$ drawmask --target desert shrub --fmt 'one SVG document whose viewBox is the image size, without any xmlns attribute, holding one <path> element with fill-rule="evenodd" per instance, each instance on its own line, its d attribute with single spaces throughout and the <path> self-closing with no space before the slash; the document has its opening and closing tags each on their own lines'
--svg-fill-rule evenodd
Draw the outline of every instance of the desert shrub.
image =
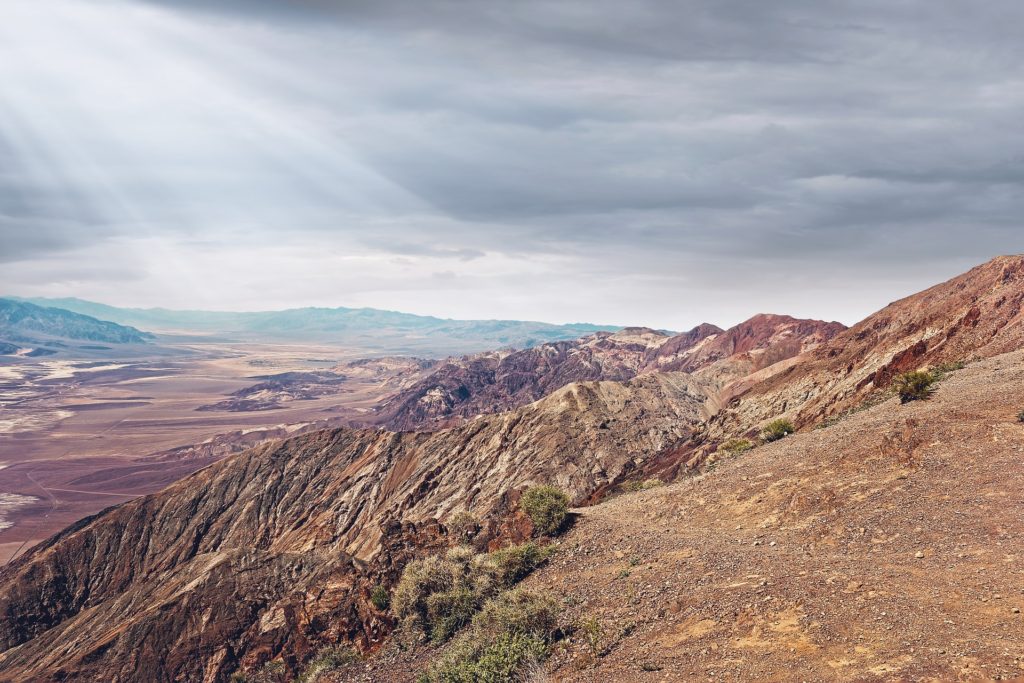
<svg viewBox="0 0 1024 683">
<path fill-rule="evenodd" d="M 480 596 L 469 587 L 461 586 L 450 590 L 434 593 L 428 596 L 426 600 L 427 615 L 430 628 L 430 636 L 433 641 L 439 643 L 445 642 L 470 621 L 480 605 Z"/>
<path fill-rule="evenodd" d="M 517 589 L 488 601 L 473 619 L 470 627 L 456 638 L 446 656 L 420 677 L 420 681 L 427 683 L 501 683 L 520 679 L 526 669 L 544 659 L 557 631 L 558 607 L 554 599 L 544 594 Z"/>
<path fill-rule="evenodd" d="M 411 562 L 406 566 L 391 599 L 392 612 L 408 627 L 420 632 L 436 643 L 445 642 L 466 625 L 489 598 L 495 597 L 502 589 L 511 587 L 527 576 L 550 557 L 555 549 L 530 542 L 521 545 L 508 547 L 488 554 L 477 554 L 470 548 L 464 546 L 450 549 L 444 556 L 434 556 Z"/>
<path fill-rule="evenodd" d="M 937 379 L 931 372 L 916 370 L 903 373 L 895 377 L 892 383 L 893 390 L 898 394 L 902 403 L 907 403 L 911 401 L 927 399 L 934 391 L 934 385 Z"/>
<path fill-rule="evenodd" d="M 308 663 L 306 667 L 296 680 L 296 683 L 317 683 L 322 675 L 334 671 L 359 660 L 359 655 L 352 647 L 344 645 L 327 646 L 320 650 L 314 658 Z"/>
<path fill-rule="evenodd" d="M 537 532 L 544 535 L 551 535 L 557 533 L 564 524 L 568 513 L 569 497 L 557 487 L 545 485 L 531 487 L 523 494 L 521 502 L 522 507 L 530 517 Z"/>
<path fill-rule="evenodd" d="M 782 418 L 778 418 L 768 423 L 761 431 L 761 438 L 766 442 L 772 442 L 783 438 L 795 432 L 795 427 L 789 420 Z"/>
<path fill-rule="evenodd" d="M 576 631 L 581 634 L 591 651 L 591 654 L 595 656 L 600 652 L 600 645 L 604 634 L 604 630 L 600 621 L 595 616 L 589 616 L 576 624 Z"/>
<path fill-rule="evenodd" d="M 504 633 L 520 633 L 537 635 L 547 642 L 553 638 L 558 628 L 559 607 L 557 601 L 546 593 L 518 588 L 505 592 L 485 604 L 480 612 L 473 620 L 473 631 L 486 636 L 494 636 Z"/>
<path fill-rule="evenodd" d="M 1024 410 L 1022 410 L 1018 413 L 1017 417 L 1019 422 L 1024 423 Z"/>
<path fill-rule="evenodd" d="M 462 607 L 462 603 L 454 599 L 454 594 L 465 591 L 471 594 L 479 602 L 482 598 L 473 589 L 473 550 L 461 548 L 454 548 L 442 556 L 433 556 L 410 562 L 403 571 L 391 599 L 391 610 L 404 623 L 418 629 L 435 641 L 443 640 L 440 634 L 448 632 L 451 625 L 448 617 L 452 616 L 458 622 L 458 614 L 444 614 L 444 608 L 450 606 L 457 609 Z M 443 598 L 433 597 L 440 595 L 447 596 Z"/>
<path fill-rule="evenodd" d="M 446 524 L 450 534 L 459 544 L 469 544 L 476 536 L 480 530 L 480 523 L 476 516 L 467 511 L 456 513 Z"/>
<path fill-rule="evenodd" d="M 382 611 L 387 610 L 390 604 L 390 596 L 388 590 L 382 585 L 377 584 L 372 590 L 370 596 L 370 601 L 377 609 Z"/>
<path fill-rule="evenodd" d="M 743 438 L 734 438 L 726 441 L 719 445 L 717 449 L 718 452 L 733 456 L 743 453 L 754 448 L 754 443 L 747 439 Z"/>
<path fill-rule="evenodd" d="M 503 587 L 510 587 L 524 579 L 538 567 L 548 560 L 554 552 L 554 546 L 542 547 L 531 541 L 523 544 L 507 547 L 490 553 L 490 557 L 494 564 L 496 571 L 496 578 Z"/>
</svg>

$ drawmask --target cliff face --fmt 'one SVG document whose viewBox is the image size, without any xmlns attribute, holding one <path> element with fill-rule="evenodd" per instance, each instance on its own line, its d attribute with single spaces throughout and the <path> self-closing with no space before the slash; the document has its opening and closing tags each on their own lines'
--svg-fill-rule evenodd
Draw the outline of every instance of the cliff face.
<svg viewBox="0 0 1024 683">
<path fill-rule="evenodd" d="M 443 534 L 435 521 L 463 508 L 494 520 L 508 507 L 510 493 L 532 482 L 553 482 L 579 498 L 624 476 L 650 458 L 689 437 L 689 426 L 702 420 L 703 388 L 687 374 L 648 375 L 625 384 L 608 382 L 575 384 L 514 412 L 479 419 L 459 428 L 430 434 L 353 430 L 324 431 L 262 446 L 217 463 L 159 493 L 108 510 L 69 529 L 28 553 L 0 573 L 0 668 L 2 680 L 154 680 L 224 680 L 231 671 L 282 651 L 294 662 L 318 646 L 341 639 L 361 640 L 365 648 L 388 627 L 387 618 L 364 600 L 369 587 L 413 554 L 429 549 Z"/>
</svg>

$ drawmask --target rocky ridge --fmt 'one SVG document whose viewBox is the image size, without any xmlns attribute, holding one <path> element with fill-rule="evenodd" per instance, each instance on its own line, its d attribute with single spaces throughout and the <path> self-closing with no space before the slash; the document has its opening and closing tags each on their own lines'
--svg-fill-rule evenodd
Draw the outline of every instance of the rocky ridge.
<svg viewBox="0 0 1024 683">
<path fill-rule="evenodd" d="M 520 351 L 479 354 L 446 361 L 428 376 L 389 400 L 380 410 L 378 423 L 391 430 L 428 430 L 456 425 L 478 415 L 510 410 L 540 398 L 572 382 L 599 380 L 624 381 L 648 372 L 684 371 L 692 373 L 716 364 L 720 378 L 740 376 L 793 357 L 818 346 L 846 328 L 841 323 L 794 319 L 788 316 L 758 315 L 725 331 L 707 323 L 674 337 L 648 328 L 627 328 L 615 333 L 600 332 L 577 340 L 546 344 Z"/>
</svg>

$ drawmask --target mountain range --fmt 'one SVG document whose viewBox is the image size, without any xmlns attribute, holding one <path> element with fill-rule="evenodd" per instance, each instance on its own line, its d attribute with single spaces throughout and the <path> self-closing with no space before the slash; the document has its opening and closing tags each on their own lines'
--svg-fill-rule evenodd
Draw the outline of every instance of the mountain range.
<svg viewBox="0 0 1024 683">
<path fill-rule="evenodd" d="M 185 310 L 121 308 L 74 298 L 36 299 L 24 300 L 38 305 L 55 307 L 161 334 L 206 336 L 239 341 L 327 343 L 384 354 L 421 354 L 439 356 L 508 347 L 523 348 L 546 342 L 569 339 L 604 330 L 615 330 L 619 327 L 579 323 L 560 325 L 540 322 L 507 320 L 453 320 L 368 308 L 305 308 L 259 312 L 226 312 Z"/>
<path fill-rule="evenodd" d="M 219 461 L 158 493 L 112 507 L 53 536 L 0 569 L 0 680 L 225 681 L 233 674 L 253 674 L 273 660 L 290 679 L 322 648 L 349 643 L 370 657 L 336 680 L 416 680 L 416 667 L 440 656 L 436 648 L 391 649 L 395 618 L 371 598 L 376 586 L 393 588 L 405 564 L 455 544 L 454 519 L 468 510 L 480 521 L 477 547 L 495 549 L 529 537 L 533 529 L 521 506 L 522 491 L 538 483 L 558 486 L 579 507 L 577 524 L 559 545 L 560 558 L 530 581 L 564 592 L 566 609 L 616 626 L 596 627 L 589 655 L 585 639 L 569 639 L 552 664 L 566 680 L 688 680 L 715 672 L 756 680 L 949 680 L 983 665 L 1002 676 L 1020 663 L 1019 546 L 1024 520 L 1007 512 L 1024 482 L 1016 401 L 1024 359 L 1024 256 L 999 257 L 958 277 L 884 308 L 852 327 L 764 314 L 726 331 L 707 324 L 678 336 L 635 327 L 520 351 L 452 359 L 382 408 L 379 418 L 401 432 L 375 428 L 319 431 L 265 444 Z M 898 373 L 928 367 L 956 373 L 934 400 L 907 408 L 889 390 Z M 797 433 L 774 444 L 760 437 L 767 424 L 784 418 Z M 913 594 L 943 617 L 917 619 L 904 597 Z M 936 633 L 947 614 L 963 625 L 943 646 Z M 722 465 L 731 444 L 743 439 L 750 450 Z M 927 591 L 930 576 L 939 577 L 950 598 Z M 627 494 L 650 481 L 665 490 Z M 681 668 L 660 671 L 659 657 Z M 884 630 L 897 617 L 900 630 Z"/>
<path fill-rule="evenodd" d="M 36 347 L 28 352 L 52 351 L 52 347 L 62 347 L 65 340 L 85 341 L 116 344 L 145 343 L 154 339 L 153 335 L 134 328 L 95 318 L 88 315 L 46 305 L 37 305 L 29 302 L 0 298 L 0 352 L 13 353 L 26 346 Z"/>
</svg>

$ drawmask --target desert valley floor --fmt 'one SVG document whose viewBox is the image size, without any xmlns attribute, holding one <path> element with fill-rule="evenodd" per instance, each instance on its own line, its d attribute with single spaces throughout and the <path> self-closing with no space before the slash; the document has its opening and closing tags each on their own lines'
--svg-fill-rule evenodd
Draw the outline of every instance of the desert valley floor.
<svg viewBox="0 0 1024 683">
<path fill-rule="evenodd" d="M 417 365 L 383 360 L 347 368 L 312 394 L 297 396 L 287 382 L 248 392 L 247 396 L 259 395 L 259 401 L 232 401 L 232 394 L 258 385 L 263 377 L 291 373 L 317 373 L 361 356 L 356 350 L 320 345 L 285 345 L 163 340 L 161 344 L 98 352 L 95 358 L 56 359 L 0 357 L 0 564 L 76 520 L 112 505 L 156 490 L 228 454 L 265 440 L 320 427 L 355 423 L 385 395 L 420 375 Z"/>
</svg>

